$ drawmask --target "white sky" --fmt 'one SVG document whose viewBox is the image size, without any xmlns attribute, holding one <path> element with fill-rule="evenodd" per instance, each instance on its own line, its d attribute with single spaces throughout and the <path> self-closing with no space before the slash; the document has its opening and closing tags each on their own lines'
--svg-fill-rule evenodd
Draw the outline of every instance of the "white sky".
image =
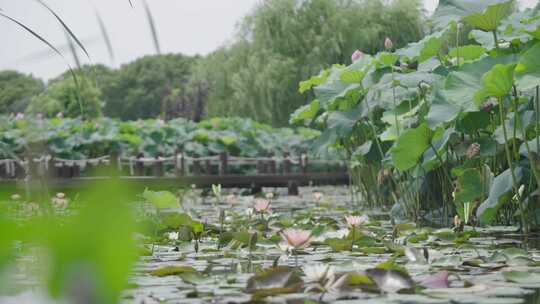
<svg viewBox="0 0 540 304">
<path fill-rule="evenodd" d="M 147 0 L 153 13 L 159 34 L 162 52 L 179 52 L 190 55 L 199 54 L 207 54 L 232 38 L 237 24 L 252 8 L 259 0 Z M 132 0 L 135 5 L 135 9 L 130 8 L 128 0 L 47 0 L 46 2 L 60 15 L 82 41 L 89 51 L 94 63 L 105 63 L 112 66 L 95 16 L 93 6 L 97 9 L 107 27 L 116 56 L 116 66 L 147 54 L 155 53 L 141 0 Z M 52 54 L 46 46 L 2 17 L 0 21 L 0 32 L 3 36 L 3 44 L 0 48 L 0 69 L 15 69 L 44 78 L 54 77 L 66 69 L 66 63 L 60 58 Z M 60 26 L 52 16 L 34 0 L 0 0 L 0 7 L 6 13 L 29 26 L 61 49 L 71 62 L 70 54 L 66 46 L 66 38 Z M 438 0 L 424 0 L 426 8 L 431 11 L 436 7 Z M 531 6 L 539 0 L 520 0 L 524 5 Z"/>
</svg>

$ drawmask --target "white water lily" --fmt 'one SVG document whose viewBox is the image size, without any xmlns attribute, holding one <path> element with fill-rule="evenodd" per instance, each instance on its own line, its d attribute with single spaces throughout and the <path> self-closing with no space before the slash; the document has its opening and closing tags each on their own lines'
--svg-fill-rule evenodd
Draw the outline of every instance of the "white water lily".
<svg viewBox="0 0 540 304">
<path fill-rule="evenodd" d="M 305 282 L 308 283 L 323 282 L 329 279 L 333 279 L 335 275 L 334 267 L 329 265 L 321 264 L 316 264 L 312 265 L 307 265 L 302 268 L 306 277 Z"/>
<path fill-rule="evenodd" d="M 306 277 L 305 281 L 306 285 L 305 292 L 314 292 L 336 294 L 340 292 L 344 285 L 347 279 L 347 275 L 343 275 L 338 277 L 335 273 L 335 270 L 333 266 L 321 264 L 314 264 L 316 265 L 306 266 L 302 268 Z"/>
</svg>

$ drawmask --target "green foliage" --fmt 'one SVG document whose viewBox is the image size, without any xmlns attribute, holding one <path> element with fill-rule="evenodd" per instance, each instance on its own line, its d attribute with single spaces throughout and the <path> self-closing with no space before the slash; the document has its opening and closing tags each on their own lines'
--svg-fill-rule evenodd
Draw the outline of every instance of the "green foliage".
<svg viewBox="0 0 540 304">
<path fill-rule="evenodd" d="M 100 83 L 105 103 L 104 113 L 108 116 L 128 120 L 154 118 L 166 112 L 169 117 L 175 117 L 182 116 L 196 120 L 201 118 L 203 105 L 198 105 L 205 100 L 198 100 L 198 94 L 203 94 L 202 88 L 190 84 L 192 68 L 198 58 L 171 54 L 167 55 L 147 56 L 122 66 L 110 76 L 106 75 Z M 191 107 L 190 111 L 181 111 L 183 107 Z"/>
<path fill-rule="evenodd" d="M 39 80 L 30 75 L 25 75 L 15 71 L 0 71 L 0 113 L 13 113 L 24 112 L 32 97 L 41 93 L 44 88 L 44 84 Z"/>
<path fill-rule="evenodd" d="M 108 118 L 83 121 L 79 118 L 75 119 L 49 119 L 37 120 L 32 117 L 19 119 L 0 116 L 0 145 L 17 154 L 22 154 L 31 146 L 44 147 L 53 154 L 59 157 L 71 159 L 79 159 L 99 157 L 110 154 L 113 149 L 120 149 L 125 156 L 135 156 L 141 153 L 148 157 L 154 157 L 158 155 L 172 156 L 179 150 L 190 156 L 196 155 L 203 156 L 216 155 L 225 151 L 232 155 L 251 157 L 275 155 L 282 155 L 286 151 L 296 155 L 307 152 L 312 139 L 320 134 L 317 130 L 301 128 L 297 129 L 275 128 L 246 119 L 232 118 L 215 118 L 197 123 L 183 119 L 177 119 L 166 122 L 155 120 L 121 122 Z M 0 157 L 10 157 L 1 150 Z"/>
<path fill-rule="evenodd" d="M 168 191 L 151 191 L 146 188 L 142 195 L 144 199 L 148 202 L 152 203 L 155 207 L 159 209 L 170 208 L 176 208 L 180 207 L 179 200 L 175 195 Z"/>
<path fill-rule="evenodd" d="M 540 49 L 536 34 L 540 17 L 533 9 L 522 12 L 515 11 L 514 1 L 499 1 L 447 0 L 441 2 L 432 19 L 438 31 L 417 42 L 392 52 L 388 49 L 373 56 L 365 56 L 348 66 L 334 66 L 324 73 L 301 84 L 302 91 L 312 88 L 316 107 L 306 106 L 298 109 L 291 117 L 292 122 L 316 123 L 323 129 L 314 149 L 321 150 L 320 146 L 330 146 L 345 152 L 353 160 L 359 190 L 369 199 L 382 194 L 395 203 L 394 215 L 402 211 L 413 220 L 419 220 L 423 209 L 429 213 L 422 219 L 430 221 L 431 208 L 456 210 L 465 223 L 480 222 L 488 224 L 515 221 L 517 217 L 526 231 L 532 216 L 531 209 L 535 209 L 516 193 L 523 178 L 531 177 L 528 192 L 540 188 L 540 171 L 537 164 L 536 138 L 540 136 L 535 120 L 539 113 L 536 89 L 540 86 Z M 470 33 L 475 42 L 461 37 L 466 33 Z M 469 221 L 475 210 L 478 221 Z M 380 157 L 365 157 L 373 152 Z M 378 178 L 365 178 L 370 174 Z"/>
<path fill-rule="evenodd" d="M 395 45 L 400 46 L 422 37 L 422 14 L 419 1 L 413 0 L 399 0 L 387 5 L 378 0 L 333 1 L 315 0 L 304 1 L 296 0 L 273 0 L 262 3 L 244 20 L 234 43 L 215 52 L 201 62 L 199 68 L 203 79 L 208 79 L 210 89 L 207 108 L 209 116 L 238 115 L 277 125 L 286 123 L 294 109 L 306 104 L 308 100 L 298 92 L 298 83 L 309 76 L 329 67 L 332 62 L 346 63 L 357 48 L 366 53 L 373 53 L 382 49 L 385 36 L 391 37 Z M 307 92 L 312 86 L 321 84 L 328 75 L 328 70 L 300 85 L 300 92 Z M 351 81 L 358 77 L 354 72 L 344 76 Z"/>
<path fill-rule="evenodd" d="M 32 98 L 25 112 L 35 114 L 40 113 L 48 117 L 55 117 L 59 112 L 68 117 L 77 117 L 82 116 L 88 118 L 95 118 L 101 116 L 102 103 L 101 98 L 101 91 L 91 79 L 86 77 L 81 73 L 77 79 L 60 77 L 61 78 L 52 81 L 44 92 Z"/>
</svg>

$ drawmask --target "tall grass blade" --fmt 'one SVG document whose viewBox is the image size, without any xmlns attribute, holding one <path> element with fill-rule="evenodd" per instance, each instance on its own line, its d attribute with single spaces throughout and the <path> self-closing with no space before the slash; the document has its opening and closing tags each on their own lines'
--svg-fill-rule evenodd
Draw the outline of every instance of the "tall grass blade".
<svg viewBox="0 0 540 304">
<path fill-rule="evenodd" d="M 143 2 L 148 21 L 150 28 L 154 44 L 157 54 L 161 54 L 161 49 L 158 36 L 157 30 L 153 16 L 146 0 L 143 0 Z"/>
<path fill-rule="evenodd" d="M 88 51 L 82 43 L 69 27 L 57 13 L 53 10 L 42 0 L 35 0 L 37 1 L 49 11 L 58 21 L 73 40 L 83 51 L 91 62 L 91 58 Z"/>
<path fill-rule="evenodd" d="M 69 49 L 72 55 L 74 61 L 78 69 L 82 68 L 81 67 L 81 62 L 75 45 L 69 34 L 65 31 L 64 31 Z"/>
<path fill-rule="evenodd" d="M 66 57 L 53 45 L 43 37 L 39 34 L 21 22 L 14 18 L 0 11 L 0 17 L 3 17 L 18 25 L 20 27 L 48 46 L 50 48 L 64 60 L 72 76 L 74 81 L 77 88 L 81 88 L 76 74 Z M 84 116 L 83 107 L 79 92 L 77 89 L 77 98 L 78 98 L 81 111 L 81 116 Z"/>
<path fill-rule="evenodd" d="M 110 59 L 112 64 L 114 65 L 115 63 L 115 56 L 114 51 L 110 37 L 108 34 L 107 29 L 98 11 L 95 8 L 95 13 L 100 29 L 103 39 L 105 42 Z"/>
</svg>

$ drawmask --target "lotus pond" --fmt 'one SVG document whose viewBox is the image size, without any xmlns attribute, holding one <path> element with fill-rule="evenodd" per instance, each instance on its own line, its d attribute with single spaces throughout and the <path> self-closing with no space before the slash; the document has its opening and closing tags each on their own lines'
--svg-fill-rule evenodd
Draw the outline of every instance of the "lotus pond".
<svg viewBox="0 0 540 304">
<path fill-rule="evenodd" d="M 256 197 L 238 190 L 222 190 L 217 186 L 210 192 L 194 188 L 177 193 L 145 191 L 130 208 L 134 209 L 138 232 L 123 240 L 123 233 L 134 233 L 127 229 L 127 220 L 117 218 L 117 212 L 126 210 L 107 209 L 112 221 L 100 213 L 101 221 L 81 228 L 75 227 L 71 218 L 76 215 L 91 221 L 91 210 L 79 210 L 81 198 L 74 194 L 56 194 L 48 206 L 25 202 L 18 194 L 5 202 L 6 210 L 21 222 L 28 218 L 42 228 L 47 226 L 43 219 L 45 213 L 60 220 L 62 233 L 50 228 L 48 240 L 17 243 L 4 273 L 9 280 L 2 281 L 2 290 L 10 296 L 0 297 L 0 303 L 49 303 L 46 293 L 70 303 L 92 303 L 107 302 L 114 297 L 114 284 L 103 289 L 92 279 L 98 277 L 108 284 L 118 279 L 117 285 L 121 303 L 241 303 L 254 302 L 289 303 L 538 303 L 540 283 L 540 254 L 537 241 L 531 236 L 524 242 L 516 226 L 454 229 L 421 227 L 407 222 L 393 224 L 387 211 L 363 211 L 358 202 L 352 200 L 347 187 L 302 187 L 300 196 L 287 196 L 283 189 L 267 189 Z M 28 227 L 20 237 L 31 239 L 23 234 L 38 235 L 38 231 Z M 121 284 L 124 272 L 129 280 L 127 287 Z M 95 256 L 90 248 L 96 245 L 101 246 Z M 129 254 L 130 247 L 137 248 L 138 255 Z M 40 245 L 51 247 L 44 251 Z M 109 236 L 102 236 L 106 228 Z"/>
</svg>

